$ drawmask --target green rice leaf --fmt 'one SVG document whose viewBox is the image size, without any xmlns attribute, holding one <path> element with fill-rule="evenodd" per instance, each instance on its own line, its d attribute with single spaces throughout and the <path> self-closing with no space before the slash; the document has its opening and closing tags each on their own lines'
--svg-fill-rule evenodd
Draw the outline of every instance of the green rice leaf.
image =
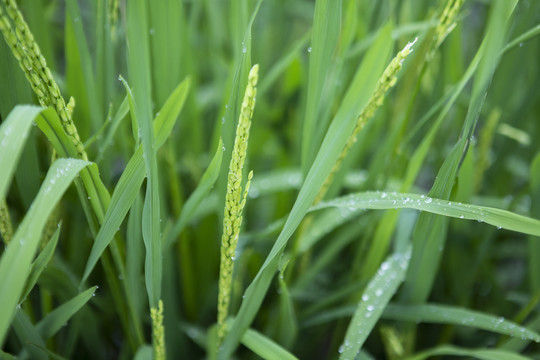
<svg viewBox="0 0 540 360">
<path fill-rule="evenodd" d="M 32 123 L 38 115 L 44 109 L 36 106 L 17 106 L 12 110 L 7 118 L 0 126 L 0 166 L 2 170 L 2 174 L 0 177 L 0 198 L 5 198 L 8 187 L 26 140 Z"/>
<path fill-rule="evenodd" d="M 50 168 L 37 196 L 16 232 L 12 240 L 0 259 L 0 308 L 4 309 L 0 314 L 0 345 L 3 341 L 7 330 L 16 309 L 16 305 L 22 294 L 23 288 L 30 271 L 31 262 L 37 249 L 43 229 L 50 214 L 65 191 L 79 172 L 90 163 L 81 160 L 69 159 L 58 159 Z"/>
<path fill-rule="evenodd" d="M 17 336 L 23 345 L 24 351 L 25 349 L 28 357 L 29 354 L 32 359 L 42 360 L 48 360 L 48 356 L 44 350 L 45 346 L 45 341 L 34 327 L 27 314 L 23 310 L 18 309 L 13 320 L 12 326 Z"/>
<path fill-rule="evenodd" d="M 81 178 L 85 188 L 79 187 L 78 188 L 83 206 L 92 229 L 93 224 L 91 216 L 93 210 L 99 222 L 103 220 L 105 209 L 109 206 L 110 196 L 100 177 L 99 170 L 96 164 L 92 164 L 81 171 Z M 64 130 L 59 117 L 54 109 L 50 108 L 43 111 L 36 119 L 36 124 L 52 144 L 60 157 L 69 158 L 78 158 L 78 152 L 72 141 L 67 135 Z"/>
<path fill-rule="evenodd" d="M 337 209 L 329 209 L 319 216 L 309 228 L 300 240 L 298 252 L 303 253 L 312 248 L 318 241 L 341 225 L 357 217 L 365 209 L 359 208 L 352 209 L 350 208 L 340 207 Z"/>
<path fill-rule="evenodd" d="M 85 282 L 100 258 L 103 252 L 110 243 L 123 221 L 128 211 L 140 190 L 146 174 L 143 158 L 143 149 L 140 145 L 124 170 L 112 195 L 110 205 L 106 213 L 101 227 L 96 237 L 89 256 L 81 282 L 81 286 Z"/>
<path fill-rule="evenodd" d="M 17 360 L 17 357 L 16 357 L 1 350 L 0 351 L 0 358 L 6 360 Z"/>
<path fill-rule="evenodd" d="M 121 122 L 125 118 L 129 111 L 129 107 L 128 96 L 126 95 L 124 99 L 120 105 L 113 118 L 104 140 L 99 144 L 99 151 L 96 157 L 96 163 L 100 163 L 103 158 L 105 153 L 111 144 Z"/>
<path fill-rule="evenodd" d="M 140 347 L 135 354 L 134 359 L 135 360 L 152 360 L 153 358 L 153 349 L 151 346 L 145 345 L 141 347 Z"/>
<path fill-rule="evenodd" d="M 254 330 L 250 329 L 245 332 L 245 333 L 241 340 L 242 344 L 251 350 L 256 354 L 264 359 L 271 360 L 292 360 L 299 359 L 281 346 L 262 334 Z"/>
<path fill-rule="evenodd" d="M 468 309 L 444 305 L 433 304 L 409 305 L 389 304 L 385 310 L 383 317 L 386 319 L 405 321 L 450 324 L 465 326 L 489 331 L 518 338 L 540 342 L 540 334 L 519 325 L 502 317 L 499 317 Z"/>
<path fill-rule="evenodd" d="M 208 167 L 202 177 L 197 187 L 187 200 L 183 207 L 179 217 L 174 224 L 167 237 L 166 236 L 165 248 L 166 248 L 174 243 L 176 237 L 180 234 L 183 229 L 193 218 L 196 214 L 195 210 L 210 191 L 214 185 L 219 175 L 223 156 L 223 145 L 221 140 L 220 140 L 215 154 Z"/>
<path fill-rule="evenodd" d="M 469 220 L 475 220 L 482 222 L 501 228 L 532 235 L 540 236 L 540 220 L 534 219 L 496 208 L 466 204 L 433 198 L 429 196 L 424 195 L 390 192 L 364 192 L 349 195 L 325 202 L 314 206 L 311 210 L 315 210 L 334 206 L 346 209 L 399 209 L 404 208 L 413 209 L 443 216 Z"/>
<path fill-rule="evenodd" d="M 60 231 L 60 223 L 58 227 L 48 242 L 44 249 L 40 253 L 32 265 L 32 268 L 27 280 L 27 282 L 21 298 L 21 302 L 25 300 L 30 292 L 33 288 L 37 281 L 39 277 L 48 264 L 52 258 L 58 242 Z"/>
<path fill-rule="evenodd" d="M 185 102 L 186 97 L 190 87 L 190 79 L 187 78 L 181 82 L 168 97 L 165 103 L 156 116 L 154 120 L 154 128 L 155 146 L 159 149 L 165 142 L 171 133 L 173 128 Z"/>
<path fill-rule="evenodd" d="M 298 333 L 298 326 L 296 313 L 294 307 L 294 302 L 285 279 L 284 273 L 286 268 L 286 264 L 280 271 L 280 274 L 278 278 L 279 284 L 279 307 L 278 330 L 279 337 L 278 342 L 289 348 L 293 345 Z"/>
<path fill-rule="evenodd" d="M 139 191 L 146 175 L 143 158 L 143 148 L 139 146 L 128 163 L 114 190 L 111 200 L 100 229 L 97 235 L 88 260 L 81 282 L 81 285 L 87 279 L 103 252 L 109 244 L 120 226 Z M 180 83 L 169 97 L 153 122 L 156 146 L 159 149 L 170 135 L 179 114 L 182 109 L 189 86 L 189 78 Z M 131 104 L 133 107 L 133 100 L 131 91 L 127 83 L 122 79 L 127 92 Z"/>
<path fill-rule="evenodd" d="M 150 60 L 148 16 L 148 4 L 142 0 L 135 0 L 127 3 L 127 25 L 126 29 L 128 44 L 128 65 L 130 80 L 133 86 L 132 117 L 136 119 L 140 127 L 143 150 L 143 156 L 146 168 L 147 178 L 146 194 L 143 209 L 143 220 L 142 224 L 144 244 L 146 249 L 145 272 L 145 277 L 150 307 L 157 308 L 158 302 L 161 297 L 162 273 L 162 261 L 160 215 L 159 180 L 158 176 L 157 159 L 151 113 L 151 91 Z"/>
<path fill-rule="evenodd" d="M 77 312 L 94 296 L 95 292 L 98 287 L 94 286 L 77 295 L 72 299 L 63 304 L 54 310 L 38 323 L 36 325 L 37 330 L 43 339 L 48 339 L 58 332 L 69 320 Z"/>
<path fill-rule="evenodd" d="M 78 4 L 76 0 L 66 0 L 66 13 L 69 14 L 68 19 L 70 26 L 66 26 L 66 32 L 70 32 L 74 36 L 73 43 L 76 49 L 72 49 L 79 61 L 72 70 L 71 75 L 75 78 L 71 79 L 70 89 L 79 89 L 74 97 L 80 101 L 83 95 L 86 97 L 85 101 L 87 104 L 85 110 L 88 112 L 84 114 L 84 118 L 89 119 L 92 123 L 92 131 L 97 131 L 100 127 L 104 119 L 103 114 L 104 110 L 101 102 L 103 98 L 98 95 L 98 90 L 96 86 L 96 79 L 93 68 L 92 60 L 86 37 L 84 32 L 81 12 Z"/>
<path fill-rule="evenodd" d="M 452 356 L 471 357 L 482 360 L 525 360 L 530 358 L 525 356 L 499 349 L 466 349 L 448 345 L 444 345 L 426 351 L 416 355 L 405 358 L 408 360 L 419 360 L 428 359 L 437 356 Z"/>
<path fill-rule="evenodd" d="M 310 58 L 308 88 L 307 93 L 306 108 L 302 133 L 302 166 L 305 174 L 310 166 L 315 156 L 319 144 L 313 141 L 317 131 L 319 108 L 324 85 L 330 73 L 332 60 L 340 32 L 341 20 L 342 0 L 321 0 L 316 2 L 313 24 L 311 47 L 309 49 Z"/>
<path fill-rule="evenodd" d="M 397 253 L 389 257 L 388 260 L 382 263 L 378 271 L 366 288 L 351 320 L 343 343 L 339 350 L 340 354 L 340 360 L 354 360 L 362 346 L 383 312 L 392 297 L 403 280 L 409 263 L 411 250 L 409 250 L 405 253 Z"/>
</svg>

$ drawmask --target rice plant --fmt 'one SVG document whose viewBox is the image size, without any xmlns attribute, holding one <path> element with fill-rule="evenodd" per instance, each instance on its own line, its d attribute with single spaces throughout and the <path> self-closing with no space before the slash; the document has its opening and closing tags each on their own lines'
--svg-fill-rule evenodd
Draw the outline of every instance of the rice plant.
<svg viewBox="0 0 540 360">
<path fill-rule="evenodd" d="M 0 180 L 0 359 L 418 359 L 456 357 L 484 359 L 540 358 L 540 165 L 539 84 L 540 2 L 520 0 L 271 0 L 177 1 L 115 0 L 0 0 Z"/>
</svg>

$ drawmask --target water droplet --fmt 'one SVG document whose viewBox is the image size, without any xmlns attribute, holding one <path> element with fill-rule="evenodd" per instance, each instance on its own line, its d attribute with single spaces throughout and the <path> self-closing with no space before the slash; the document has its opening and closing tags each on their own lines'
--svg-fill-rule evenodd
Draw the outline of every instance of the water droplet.
<svg viewBox="0 0 540 360">
<path fill-rule="evenodd" d="M 376 296 L 378 297 L 382 295 L 383 291 L 382 289 L 377 289 L 375 293 Z"/>
<path fill-rule="evenodd" d="M 151 34 L 149 35 L 154 35 L 155 31 L 155 29 L 154 28 L 150 28 L 149 32 Z"/>
<path fill-rule="evenodd" d="M 308 47 L 307 51 L 309 52 L 307 53 L 311 53 L 312 51 L 312 47 Z"/>
<path fill-rule="evenodd" d="M 372 305 L 368 305 L 366 308 L 367 311 L 370 312 L 374 311 L 375 307 Z"/>
<path fill-rule="evenodd" d="M 423 201 L 426 203 L 431 203 L 432 202 L 432 198 L 428 197 Z"/>
<path fill-rule="evenodd" d="M 369 299 L 369 295 L 365 294 L 362 295 L 362 300 L 364 301 L 368 301 Z"/>
</svg>

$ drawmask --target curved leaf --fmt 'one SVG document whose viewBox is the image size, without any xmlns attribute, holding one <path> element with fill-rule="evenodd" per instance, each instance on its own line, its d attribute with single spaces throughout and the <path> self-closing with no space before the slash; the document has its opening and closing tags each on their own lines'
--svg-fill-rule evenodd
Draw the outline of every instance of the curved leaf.
<svg viewBox="0 0 540 360">
<path fill-rule="evenodd" d="M 540 221 L 504 210 L 489 207 L 466 204 L 438 199 L 423 195 L 393 192 L 389 193 L 385 192 L 363 192 L 349 195 L 325 202 L 311 208 L 314 210 L 330 207 L 336 207 L 350 209 L 392 209 L 407 208 L 460 219 L 475 220 L 482 222 L 501 228 L 532 235 L 540 236 Z"/>
<path fill-rule="evenodd" d="M 347 330 L 344 342 L 339 350 L 340 354 L 340 360 L 350 359 L 354 360 L 357 354 L 383 312 L 387 304 L 395 293 L 397 289 L 404 279 L 410 258 L 411 251 L 409 249 L 405 254 L 398 253 L 394 254 L 386 261 L 382 263 L 378 271 L 369 284 L 363 294 Z"/>
<path fill-rule="evenodd" d="M 16 305 L 19 300 L 30 271 L 31 263 L 39 243 L 43 229 L 50 214 L 65 191 L 79 172 L 90 163 L 85 161 L 72 159 L 60 159 L 53 163 L 30 209 L 27 213 L 15 234 L 12 240 L 0 259 L 0 308 L 4 310 L 0 311 L 0 345 L 2 343 L 7 330 L 16 309 Z"/>
<path fill-rule="evenodd" d="M 468 309 L 436 304 L 408 305 L 389 304 L 384 313 L 383 318 L 406 321 L 450 324 L 472 327 L 514 337 L 518 337 L 524 340 L 531 340 L 536 342 L 540 342 L 540 334 L 519 325 L 503 318 Z"/>
<path fill-rule="evenodd" d="M 35 106 L 16 106 L 10 113 L 7 118 L 0 126 L 0 167 L 2 170 L 2 174 L 0 177 L 0 199 L 4 199 L 12 176 L 28 135 L 32 121 L 36 118 L 43 108 Z"/>
</svg>

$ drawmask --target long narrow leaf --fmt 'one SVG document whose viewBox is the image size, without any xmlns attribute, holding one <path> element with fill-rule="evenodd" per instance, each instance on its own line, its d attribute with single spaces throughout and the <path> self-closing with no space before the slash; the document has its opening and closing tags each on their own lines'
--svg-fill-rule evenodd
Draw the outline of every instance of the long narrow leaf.
<svg viewBox="0 0 540 360">
<path fill-rule="evenodd" d="M 349 195 L 326 202 L 320 204 L 311 208 L 314 210 L 329 207 L 337 207 L 347 209 L 394 209 L 407 208 L 460 219 L 475 220 L 489 224 L 497 227 L 532 235 L 540 236 L 540 220 L 534 219 L 496 208 L 466 204 L 433 198 L 425 195 L 412 194 L 391 192 L 392 193 L 380 192 L 363 192 Z"/>
<path fill-rule="evenodd" d="M 43 339 L 48 339 L 58 332 L 69 320 L 73 315 L 77 312 L 94 296 L 95 292 L 98 287 L 94 286 L 77 295 L 72 299 L 63 304 L 50 313 L 35 326 L 37 330 Z"/>
<path fill-rule="evenodd" d="M 11 112 L 7 118 L 0 127 L 0 166 L 2 169 L 2 174 L 0 177 L 0 198 L 4 199 L 9 184 L 26 140 L 32 123 L 36 117 L 44 108 L 33 106 L 17 106 Z"/>
<path fill-rule="evenodd" d="M 519 325 L 502 317 L 495 316 L 472 310 L 449 306 L 435 304 L 407 305 L 389 304 L 385 309 L 383 318 L 404 321 L 452 324 L 472 327 L 514 337 L 518 337 L 524 340 L 532 340 L 536 342 L 540 342 L 540 334 Z"/>
<path fill-rule="evenodd" d="M 49 215 L 61 197 L 76 175 L 89 163 L 81 160 L 69 159 L 58 159 L 50 168 L 37 196 L 6 250 L 0 260 L 0 306 L 3 310 L 0 314 L 0 344 L 2 344 L 7 330 L 16 309 L 16 305 L 22 294 L 23 288 L 30 270 L 30 265 L 37 248 L 44 227 Z"/>
<path fill-rule="evenodd" d="M 242 344 L 264 359 L 271 360 L 297 360 L 298 358 L 282 347 L 267 337 L 256 331 L 251 329 L 249 329 L 242 338 Z"/>
<path fill-rule="evenodd" d="M 188 199 L 182 209 L 180 216 L 174 224 L 172 229 L 166 239 L 165 248 L 171 245 L 175 239 L 194 216 L 196 213 L 195 211 L 200 203 L 213 187 L 219 175 L 223 154 L 223 144 L 220 140 L 215 154 L 208 167 L 202 177 L 197 187 Z"/>
<path fill-rule="evenodd" d="M 354 360 L 357 354 L 383 312 L 386 306 L 403 280 L 410 260 L 410 249 L 404 254 L 397 253 L 393 255 L 386 261 L 382 263 L 377 273 L 371 281 L 364 292 L 347 330 L 343 345 L 339 348 L 340 356 L 340 360 L 350 359 Z"/>
<path fill-rule="evenodd" d="M 114 190 L 109 207 L 106 214 L 91 251 L 82 279 L 81 284 L 87 279 L 95 265 L 119 228 L 137 195 L 146 175 L 146 171 L 143 160 L 143 148 L 139 146 L 128 163 Z M 172 130 L 185 101 L 186 94 L 189 88 L 189 80 L 185 80 L 177 86 L 177 87 L 169 97 L 154 121 L 154 128 L 155 140 L 157 148 L 161 147 L 170 134 Z M 132 94 L 126 82 L 124 82 L 128 94 L 128 98 L 132 103 Z"/>
<path fill-rule="evenodd" d="M 420 360 L 427 359 L 438 356 L 444 355 L 453 356 L 471 357 L 482 360 L 526 360 L 531 358 L 514 353 L 498 349 L 466 349 L 453 346 L 444 345 L 424 352 L 411 357 L 405 358 L 408 360 Z"/>
</svg>

